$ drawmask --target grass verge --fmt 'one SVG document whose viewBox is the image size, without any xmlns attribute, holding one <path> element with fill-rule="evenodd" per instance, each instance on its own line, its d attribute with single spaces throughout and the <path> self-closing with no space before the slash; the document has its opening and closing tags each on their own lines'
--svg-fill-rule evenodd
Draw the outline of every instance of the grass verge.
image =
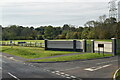
<svg viewBox="0 0 120 80">
<path fill-rule="evenodd" d="M 104 54 L 104 57 L 103 54 L 93 53 L 86 53 L 84 54 L 80 54 L 67 56 L 64 56 L 52 58 L 43 59 L 37 60 L 30 60 L 27 62 L 50 62 L 54 61 L 52 62 L 57 61 L 68 61 L 75 60 L 88 59 L 100 58 L 105 57 L 109 57 L 113 55 L 111 54 Z"/>
<path fill-rule="evenodd" d="M 116 75 L 116 80 L 120 80 L 120 69 L 119 69 Z"/>
<path fill-rule="evenodd" d="M 46 57 L 50 56 L 61 55 L 73 53 L 79 53 L 77 52 L 63 51 L 52 51 L 48 50 L 50 51 L 45 51 L 44 48 L 30 47 L 14 46 L 13 47 L 12 49 L 11 46 L 2 46 L 2 50 L 0 50 L 1 52 L 9 54 L 14 55 L 28 59 L 37 58 Z"/>
</svg>

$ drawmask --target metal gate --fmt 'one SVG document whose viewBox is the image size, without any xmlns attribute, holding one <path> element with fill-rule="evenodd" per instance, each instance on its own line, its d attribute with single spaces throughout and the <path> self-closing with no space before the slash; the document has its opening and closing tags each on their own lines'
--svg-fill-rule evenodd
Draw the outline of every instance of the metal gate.
<svg viewBox="0 0 120 80">
<path fill-rule="evenodd" d="M 116 51 L 117 55 L 120 55 L 120 39 L 117 39 L 116 42 Z"/>
<path fill-rule="evenodd" d="M 87 52 L 91 53 L 92 51 L 92 45 L 91 41 L 86 41 L 86 52 Z"/>
</svg>

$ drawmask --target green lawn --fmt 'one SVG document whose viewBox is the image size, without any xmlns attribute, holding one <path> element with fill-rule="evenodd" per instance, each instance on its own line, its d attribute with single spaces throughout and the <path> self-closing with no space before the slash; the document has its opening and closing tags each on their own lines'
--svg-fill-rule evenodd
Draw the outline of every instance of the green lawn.
<svg viewBox="0 0 120 80">
<path fill-rule="evenodd" d="M 104 40 L 99 39 L 95 39 L 95 41 L 103 41 L 108 42 L 112 42 L 112 39 L 102 39 Z"/>
<path fill-rule="evenodd" d="M 111 54 L 104 54 L 104 57 L 103 54 L 100 54 L 100 55 L 97 53 L 86 53 L 84 54 L 80 54 L 67 56 L 64 56 L 52 58 L 43 59 L 37 60 L 31 60 L 27 62 L 44 62 L 57 61 L 66 61 L 75 60 L 88 59 L 100 58 L 105 57 L 109 57 L 113 55 Z"/>
<path fill-rule="evenodd" d="M 120 70 L 119 70 L 116 75 L 116 80 L 120 80 Z"/>
<path fill-rule="evenodd" d="M 77 52 L 63 51 L 45 51 L 44 48 L 30 47 L 14 46 L 13 47 L 12 49 L 11 46 L 2 46 L 2 50 L 0 50 L 4 53 L 10 54 L 22 57 L 28 59 L 36 58 L 45 57 L 59 55 L 61 55 L 73 53 L 79 53 Z"/>
<path fill-rule="evenodd" d="M 14 42 L 37 42 L 44 43 L 44 40 L 11 40 Z M 109 39 L 106 39 L 102 40 L 98 39 L 95 39 L 95 41 L 104 41 L 111 42 L 113 40 Z M 72 39 L 54 39 L 57 40 L 64 40 L 62 41 L 66 40 L 69 41 L 70 40 L 74 40 Z M 7 41 L 0 41 L 1 42 L 10 42 L 10 40 L 5 40 Z M 75 39 L 81 41 L 84 39 Z M 93 39 L 87 39 L 89 41 Z"/>
</svg>

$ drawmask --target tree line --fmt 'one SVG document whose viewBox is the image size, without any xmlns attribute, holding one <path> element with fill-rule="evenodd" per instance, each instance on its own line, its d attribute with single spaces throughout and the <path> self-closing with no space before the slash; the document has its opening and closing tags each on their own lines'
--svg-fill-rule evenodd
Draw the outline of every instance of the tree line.
<svg viewBox="0 0 120 80">
<path fill-rule="evenodd" d="M 6 27 L 2 27 L 2 26 L 1 24 L 0 28 L 2 28 L 2 40 L 35 40 L 52 39 L 105 39 L 116 38 L 120 38 L 120 22 L 117 22 L 116 19 L 111 17 L 112 18 L 106 18 L 106 16 L 104 15 L 102 16 L 100 16 L 98 21 L 94 21 L 94 20 L 86 22 L 84 26 L 85 27 L 77 27 L 73 25 L 65 24 L 63 26 L 55 27 L 50 25 L 48 26 L 41 26 L 36 28 L 32 27 L 25 27 L 17 25 L 11 25 Z"/>
</svg>

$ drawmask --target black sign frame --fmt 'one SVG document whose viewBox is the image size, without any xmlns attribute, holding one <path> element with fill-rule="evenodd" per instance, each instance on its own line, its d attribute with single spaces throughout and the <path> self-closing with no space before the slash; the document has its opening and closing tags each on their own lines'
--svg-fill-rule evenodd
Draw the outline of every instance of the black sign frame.
<svg viewBox="0 0 120 80">
<path fill-rule="evenodd" d="M 98 47 L 100 47 L 104 48 L 104 44 L 98 44 Z"/>
</svg>

